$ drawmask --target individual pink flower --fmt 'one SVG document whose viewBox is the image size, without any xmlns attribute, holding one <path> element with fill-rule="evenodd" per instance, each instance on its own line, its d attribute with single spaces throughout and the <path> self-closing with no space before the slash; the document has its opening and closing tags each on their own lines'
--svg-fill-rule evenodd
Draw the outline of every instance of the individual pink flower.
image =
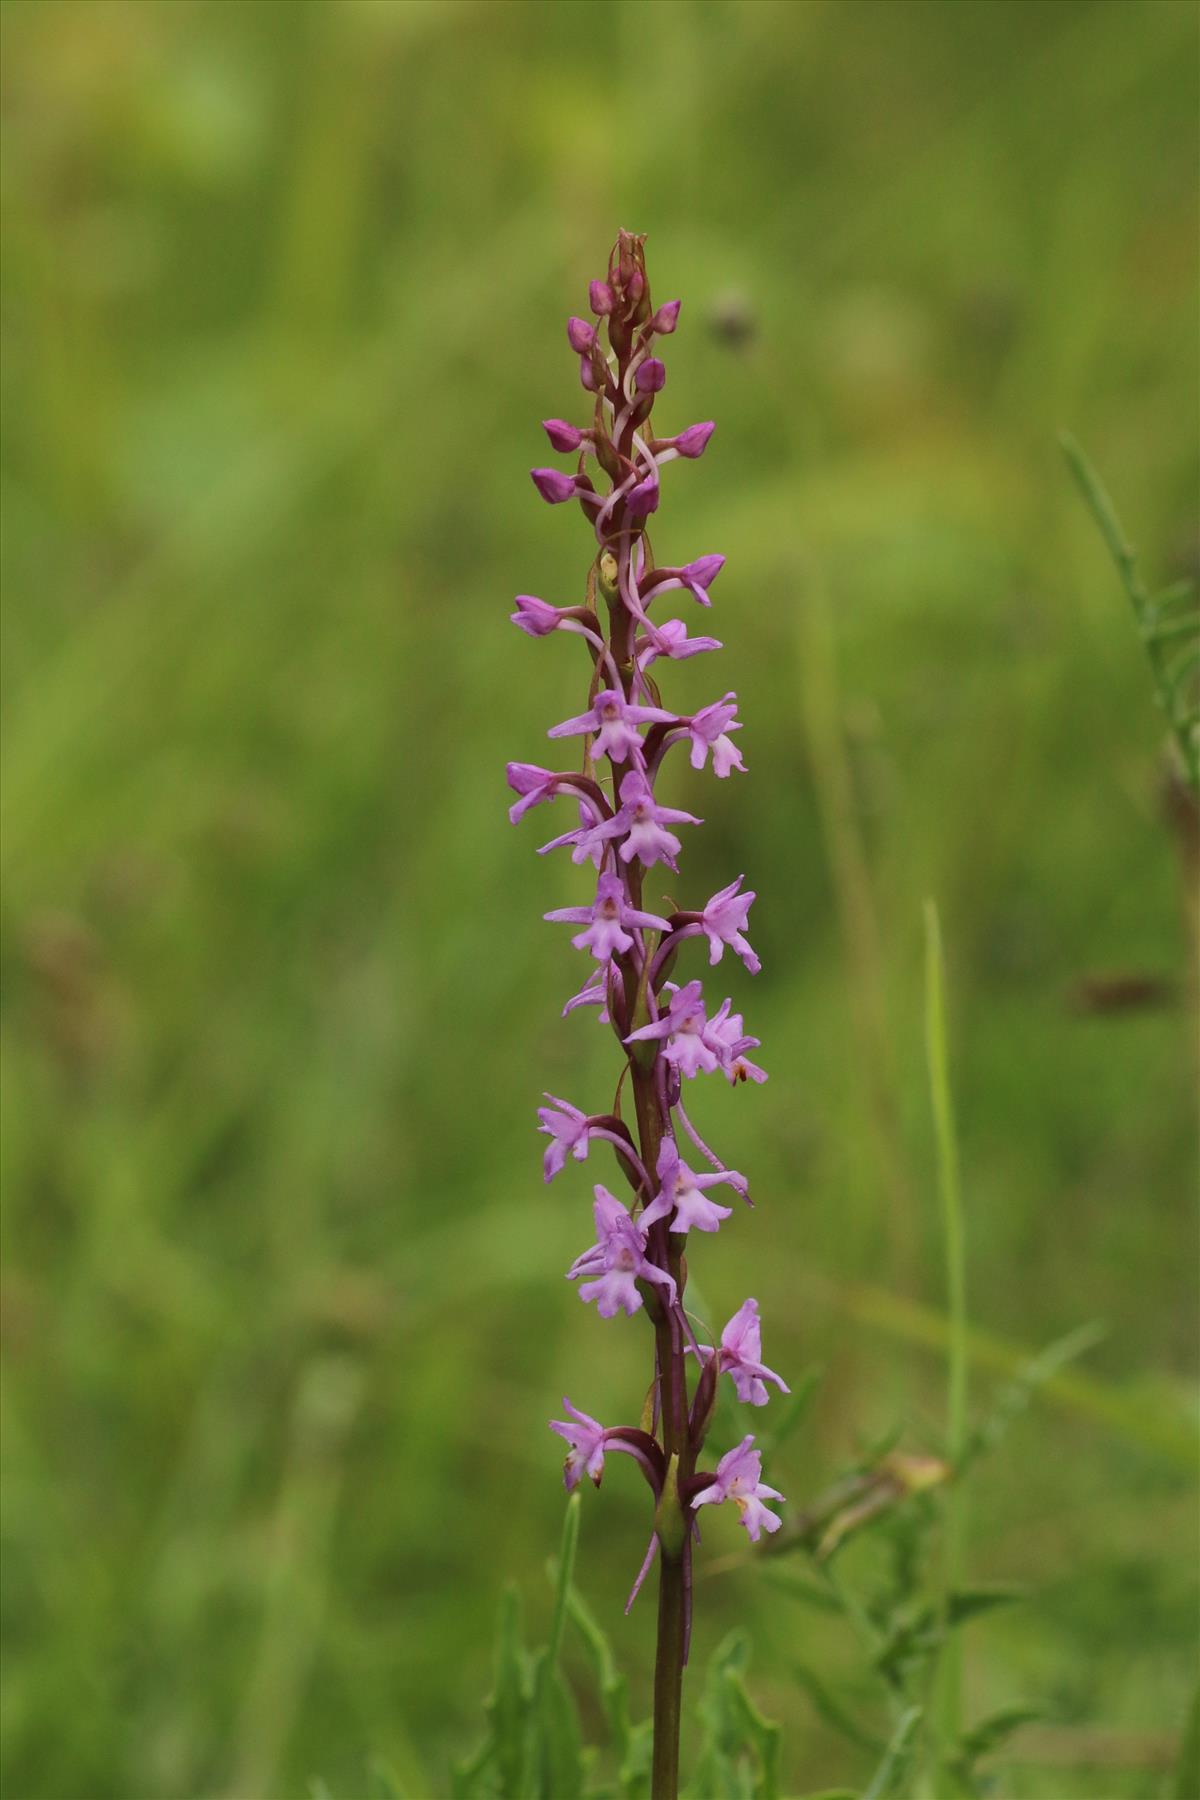
<svg viewBox="0 0 1200 1800">
<path fill-rule="evenodd" d="M 719 650 L 723 647 L 720 641 L 708 636 L 689 637 L 685 621 L 670 619 L 652 627 L 649 633 L 638 640 L 637 657 L 639 668 L 646 669 L 661 656 L 680 661 L 704 652 Z"/>
<path fill-rule="evenodd" d="M 672 992 L 667 1012 L 657 1020 L 632 1032 L 625 1042 L 666 1040 L 663 1056 L 677 1067 L 682 1075 L 692 1078 L 699 1072 L 714 1072 L 720 1064 L 719 1050 L 710 1042 L 700 981 L 692 980 Z"/>
<path fill-rule="evenodd" d="M 646 775 L 639 768 L 632 768 L 623 778 L 619 792 L 621 807 L 612 819 L 599 822 L 588 834 L 589 848 L 606 840 L 622 838 L 618 853 L 622 862 L 629 863 L 636 857 L 647 868 L 662 860 L 673 870 L 681 841 L 667 828 L 670 824 L 683 823 L 698 825 L 703 822 L 685 811 L 658 805 Z"/>
<path fill-rule="evenodd" d="M 569 1448 L 564 1464 L 564 1484 L 568 1492 L 572 1492 L 586 1472 L 596 1487 L 600 1486 L 603 1471 L 606 1431 L 598 1422 L 573 1406 L 564 1394 L 563 1405 L 571 1416 L 571 1421 L 549 1421 L 550 1428 L 567 1442 Z"/>
<path fill-rule="evenodd" d="M 589 948 L 598 962 L 607 962 L 616 954 L 623 954 L 631 948 L 634 941 L 629 928 L 666 931 L 669 927 L 665 919 L 630 906 L 624 884 L 618 875 L 603 872 L 598 879 L 596 898 L 591 906 L 554 909 L 542 916 L 549 922 L 583 923 L 587 928 L 572 938 L 575 948 Z"/>
<path fill-rule="evenodd" d="M 606 755 L 614 762 L 623 762 L 630 758 L 641 760 L 643 739 L 637 728 L 642 723 L 670 722 L 676 716 L 659 707 L 636 705 L 629 702 L 622 693 L 614 689 L 604 689 L 599 692 L 589 710 L 551 727 L 546 734 L 552 739 L 596 733 L 590 748 L 594 758 Z"/>
<path fill-rule="evenodd" d="M 754 1437 L 748 1434 L 739 1445 L 720 1459 L 713 1483 L 697 1495 L 692 1502 L 694 1507 L 732 1500 L 738 1509 L 741 1521 L 752 1541 L 757 1541 L 762 1530 L 772 1533 L 779 1529 L 782 1521 L 763 1504 L 765 1499 L 784 1500 L 782 1494 L 761 1482 L 761 1454 L 753 1449 Z"/>
<path fill-rule="evenodd" d="M 701 1190 L 724 1184 L 736 1186 L 745 1181 L 735 1170 L 697 1175 L 680 1159 L 674 1141 L 666 1136 L 660 1149 L 656 1171 L 660 1185 L 659 1192 L 641 1215 L 640 1221 L 645 1228 L 662 1218 L 670 1218 L 670 1231 L 684 1235 L 691 1229 L 715 1233 L 723 1220 L 731 1216 L 732 1210 L 707 1199 Z"/>
<path fill-rule="evenodd" d="M 702 709 L 686 723 L 692 745 L 690 760 L 693 768 L 702 769 L 711 750 L 714 773 L 719 777 L 727 777 L 733 768 L 745 773 L 745 767 L 739 751 L 727 734 L 742 728 L 735 718 L 737 705 L 736 695 L 730 692 L 721 700 Z"/>
<path fill-rule="evenodd" d="M 700 922 L 709 942 L 711 965 L 716 965 L 722 958 L 726 944 L 734 949 L 750 973 L 755 974 L 761 970 L 761 962 L 744 936 L 749 908 L 756 898 L 755 891 L 739 892 L 744 875 L 740 875 L 735 881 L 712 896 L 703 909 Z"/>
<path fill-rule="evenodd" d="M 639 1279 L 666 1289 L 669 1302 L 675 1301 L 675 1284 L 671 1276 L 646 1259 L 646 1231 L 608 1189 L 598 1183 L 595 1188 L 594 1217 L 598 1241 L 577 1259 L 566 1276 L 573 1281 L 584 1275 L 596 1277 L 580 1286 L 580 1297 L 585 1303 L 595 1299 L 600 1317 L 611 1318 L 621 1309 L 630 1317 L 644 1304 L 636 1284 Z"/>
<path fill-rule="evenodd" d="M 743 1015 L 731 1012 L 732 1001 L 727 998 L 705 1028 L 705 1041 L 715 1055 L 717 1063 L 732 1085 L 748 1080 L 761 1084 L 768 1079 L 766 1072 L 746 1057 L 745 1052 L 759 1046 L 761 1040 L 743 1033 Z"/>
<path fill-rule="evenodd" d="M 761 1332 L 757 1301 L 749 1297 L 730 1319 L 723 1330 L 719 1349 L 715 1352 L 705 1345 L 699 1348 L 701 1362 L 706 1363 L 716 1354 L 719 1372 L 730 1372 L 739 1400 L 751 1405 L 766 1405 L 768 1397 L 765 1382 L 771 1381 L 785 1394 L 790 1392 L 789 1387 L 778 1374 L 764 1365 L 761 1360 Z"/>
<path fill-rule="evenodd" d="M 587 1157 L 590 1137 L 588 1116 L 568 1102 L 546 1092 L 545 1098 L 552 1103 L 550 1107 L 538 1108 L 539 1132 L 546 1134 L 551 1140 L 543 1154 L 544 1180 L 548 1183 L 562 1170 L 568 1153 L 580 1162 Z"/>
</svg>

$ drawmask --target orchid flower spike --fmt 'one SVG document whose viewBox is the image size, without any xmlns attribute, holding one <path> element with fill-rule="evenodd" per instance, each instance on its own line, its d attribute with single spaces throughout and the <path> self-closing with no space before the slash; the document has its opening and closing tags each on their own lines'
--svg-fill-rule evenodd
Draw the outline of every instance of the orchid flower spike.
<svg viewBox="0 0 1200 1800">
<path fill-rule="evenodd" d="M 642 235 L 623 230 L 587 295 L 588 318 L 571 315 L 565 333 L 587 398 L 580 418 L 541 421 L 552 452 L 575 459 L 575 472 L 536 467 L 532 483 L 549 505 L 576 501 L 592 540 L 577 605 L 557 607 L 529 593 L 517 595 L 511 621 L 530 638 L 583 642 L 586 652 L 574 713 L 548 728 L 572 769 L 515 761 L 507 766 L 511 820 L 558 797 L 572 803 L 571 826 L 538 849 L 569 848 L 573 864 L 594 866 L 595 885 L 581 903 L 550 908 L 545 919 L 573 926 L 572 944 L 589 957 L 588 973 L 561 1010 L 595 1020 L 615 1038 L 614 1086 L 594 1110 L 548 1092 L 537 1112 L 544 1181 L 571 1185 L 570 1166 L 611 1150 L 630 1193 L 621 1199 L 602 1183 L 592 1184 L 593 1240 L 566 1272 L 601 1318 L 642 1314 L 650 1324 L 649 1397 L 640 1424 L 605 1426 L 570 1403 L 549 1428 L 567 1445 L 563 1481 L 571 1492 L 587 1477 L 599 1486 L 607 1454 L 618 1450 L 637 1459 L 652 1492 L 650 1539 L 629 1603 L 656 1562 L 663 1580 L 655 1718 L 656 1758 L 674 1768 L 670 1739 L 678 1733 L 678 1695 L 690 1634 L 693 1559 L 699 1508 L 732 1500 L 751 1539 L 779 1529 L 753 1438 L 747 1437 L 708 1473 L 699 1469 L 721 1374 L 729 1374 L 739 1399 L 756 1407 L 787 1383 L 762 1361 L 758 1304 L 747 1298 L 729 1320 L 716 1347 L 698 1344 L 685 1305 L 689 1258 L 703 1259 L 707 1287 L 721 1229 L 734 1211 L 723 1188 L 748 1200 L 746 1180 L 701 1139 L 682 1102 L 684 1082 L 716 1073 L 737 1089 L 767 1079 L 748 1054 L 759 1046 L 728 996 L 715 1008 L 686 958 L 716 966 L 729 948 L 752 975 L 761 964 L 745 933 L 755 894 L 740 875 L 696 910 L 660 892 L 659 865 L 678 875 L 683 827 L 703 824 L 666 785 L 665 770 L 693 784 L 743 771 L 735 694 L 726 691 L 689 713 L 659 693 L 659 680 L 679 662 L 723 648 L 716 637 L 689 634 L 672 597 L 708 608 L 725 559 L 713 552 L 670 566 L 656 562 L 649 536 L 677 466 L 696 470 L 714 435 L 711 420 L 664 429 L 655 416 L 667 402 L 666 352 L 679 322 L 680 301 L 652 302 Z M 691 772 L 663 752 L 676 742 L 689 745 Z"/>
</svg>

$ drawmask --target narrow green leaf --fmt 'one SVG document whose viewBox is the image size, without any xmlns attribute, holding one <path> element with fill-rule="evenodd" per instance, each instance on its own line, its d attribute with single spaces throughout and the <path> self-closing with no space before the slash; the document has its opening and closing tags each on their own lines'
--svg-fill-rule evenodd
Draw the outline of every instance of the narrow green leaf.
<svg viewBox="0 0 1200 1800">
<path fill-rule="evenodd" d="M 557 1668 L 563 1632 L 565 1624 L 580 1530 L 581 1496 L 577 1491 L 569 1499 L 566 1507 L 557 1573 L 557 1585 L 548 1646 L 548 1654 L 551 1665 Z"/>
<path fill-rule="evenodd" d="M 861 1800 L 893 1800 L 899 1793 L 916 1748 L 916 1733 L 922 1717 L 921 1707 L 911 1707 L 900 1718 L 881 1761 L 868 1787 L 864 1792 Z"/>
<path fill-rule="evenodd" d="M 537 1716 L 541 1794 L 544 1800 L 577 1800 L 584 1790 L 583 1744 L 575 1701 L 561 1672 L 544 1652 L 539 1660 L 539 1676 L 537 1698 Z"/>
<path fill-rule="evenodd" d="M 492 1728 L 500 1790 L 503 1800 L 523 1800 L 527 1758 L 527 1733 L 530 1693 L 526 1660 L 521 1643 L 520 1602 L 516 1586 L 509 1584 L 502 1595 L 497 1643 L 494 1692 L 487 1706 Z"/>
<path fill-rule="evenodd" d="M 945 1008 L 945 973 L 940 921 L 934 901 L 925 904 L 925 1032 L 930 1095 L 936 1140 L 950 1335 L 948 1346 L 946 1459 L 954 1470 L 961 1470 L 968 1440 L 968 1364 L 965 1235 L 956 1129 L 949 1073 Z M 938 1736 L 943 1745 L 957 1741 L 961 1730 L 962 1668 L 957 1644 L 946 1643 L 935 1671 L 934 1714 Z M 948 1618 L 951 1591 L 961 1586 L 966 1536 L 965 1490 L 960 1480 L 952 1486 L 946 1502 L 943 1577 L 943 1613 Z"/>
</svg>

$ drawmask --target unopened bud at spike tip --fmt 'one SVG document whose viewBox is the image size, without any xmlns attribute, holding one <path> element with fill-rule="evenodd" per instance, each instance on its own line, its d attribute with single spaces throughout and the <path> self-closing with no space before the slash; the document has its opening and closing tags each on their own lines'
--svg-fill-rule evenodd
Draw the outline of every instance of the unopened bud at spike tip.
<svg viewBox="0 0 1200 1800">
<path fill-rule="evenodd" d="M 666 368 L 662 361 L 656 358 L 649 358 L 639 365 L 635 378 L 635 384 L 640 393 L 658 393 L 666 384 Z"/>
<path fill-rule="evenodd" d="M 593 280 L 589 286 L 589 302 L 592 312 L 599 317 L 607 316 L 613 312 L 615 298 L 612 289 L 605 281 Z"/>
<path fill-rule="evenodd" d="M 681 305 L 680 300 L 673 300 L 665 303 L 654 313 L 652 323 L 653 329 L 657 334 L 668 335 L 674 332 L 676 328 Z"/>
</svg>

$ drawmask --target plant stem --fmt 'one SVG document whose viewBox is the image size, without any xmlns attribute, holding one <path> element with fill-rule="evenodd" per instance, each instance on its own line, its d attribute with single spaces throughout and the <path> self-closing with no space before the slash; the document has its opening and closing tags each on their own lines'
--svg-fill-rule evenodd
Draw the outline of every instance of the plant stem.
<svg viewBox="0 0 1200 1800">
<path fill-rule="evenodd" d="M 669 1555 L 660 1539 L 658 1623 L 654 1693 L 652 1800 L 675 1800 L 677 1792 L 684 1639 L 684 1572 L 682 1551 Z M 668 1464 L 683 1473 L 690 1473 L 687 1437 L 687 1397 L 682 1338 L 665 1308 L 655 1325 L 660 1386 L 660 1431 Z M 655 1169 L 663 1133 L 653 1065 L 647 1070 L 632 1064 L 631 1071 L 642 1160 L 648 1170 Z M 655 1229 L 666 1241 L 666 1260 L 678 1287 L 682 1284 L 681 1251 L 661 1222 Z"/>
<path fill-rule="evenodd" d="M 655 1681 L 651 1800 L 677 1800 L 680 1718 L 683 1666 L 683 1621 L 684 1593 L 682 1556 L 669 1561 L 664 1553 L 660 1555 L 660 1573 Z"/>
</svg>

